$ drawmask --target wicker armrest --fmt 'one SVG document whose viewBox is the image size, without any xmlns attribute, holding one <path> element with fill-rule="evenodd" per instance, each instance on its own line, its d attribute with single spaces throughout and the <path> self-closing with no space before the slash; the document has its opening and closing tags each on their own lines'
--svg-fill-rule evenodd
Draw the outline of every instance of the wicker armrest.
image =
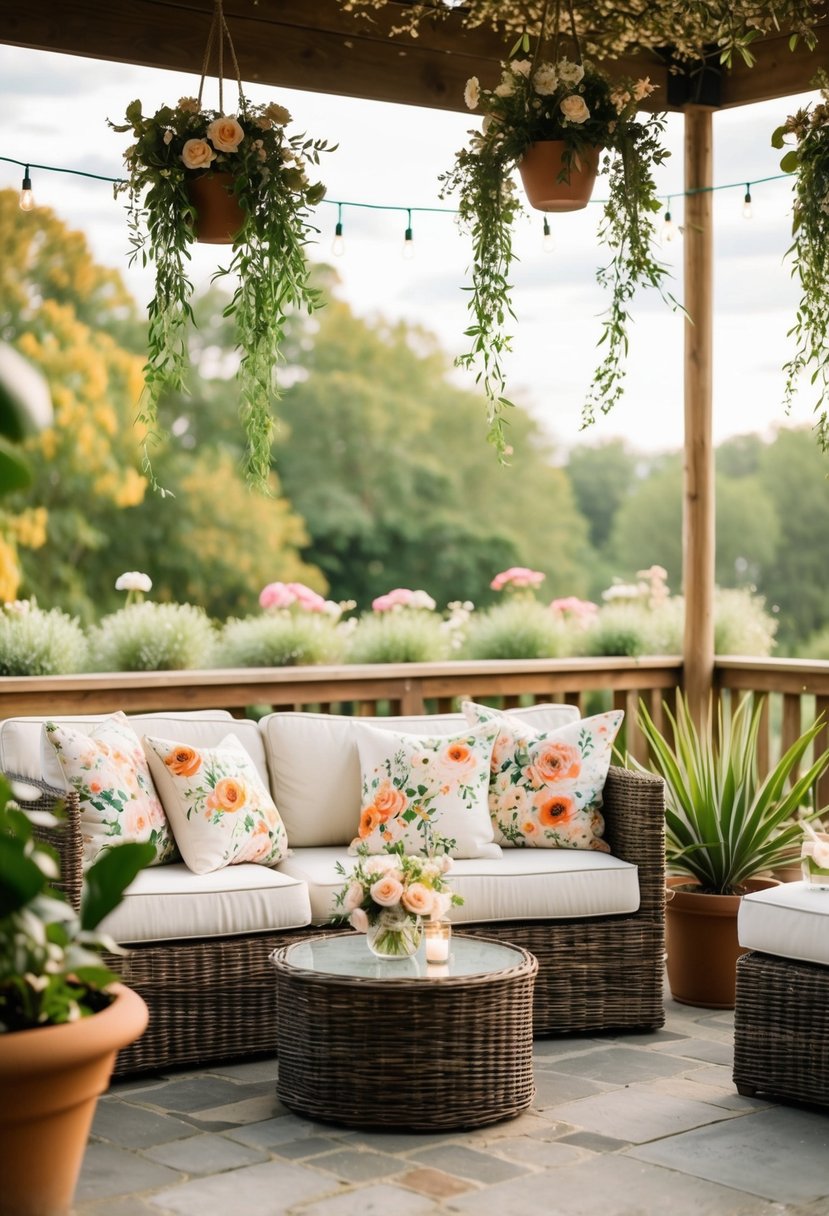
<svg viewBox="0 0 829 1216">
<path fill-rule="evenodd" d="M 79 909 L 83 874 L 83 847 L 78 794 L 74 791 L 58 790 L 45 782 L 9 772 L 5 774 L 7 779 L 40 792 L 37 798 L 18 798 L 25 807 L 35 810 L 53 812 L 61 809 L 61 823 L 55 828 L 35 828 L 35 836 L 51 845 L 59 854 L 60 879 L 55 885 L 62 890 L 74 908 Z"/>
<path fill-rule="evenodd" d="M 665 835 L 664 784 L 661 778 L 650 774 L 642 774 L 618 767 L 611 767 L 604 790 L 605 837 L 614 856 L 637 865 L 639 869 L 640 910 L 663 916 L 665 897 Z"/>
</svg>

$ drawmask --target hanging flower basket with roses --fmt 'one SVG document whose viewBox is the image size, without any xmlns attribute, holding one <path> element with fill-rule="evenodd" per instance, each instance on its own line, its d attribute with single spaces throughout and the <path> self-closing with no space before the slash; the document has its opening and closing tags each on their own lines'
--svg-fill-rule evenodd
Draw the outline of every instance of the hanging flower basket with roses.
<svg viewBox="0 0 829 1216">
<path fill-rule="evenodd" d="M 595 420 L 596 409 L 607 413 L 622 394 L 631 300 L 638 286 L 653 286 L 675 307 L 663 284 L 668 270 L 653 255 L 654 213 L 660 210 L 653 173 L 669 154 L 661 145 L 664 115 L 637 115 L 637 107 L 654 91 L 648 80 L 613 85 L 597 67 L 582 61 L 573 23 L 576 60 L 558 54 L 558 10 L 551 60 L 541 58 L 548 8 L 545 4 L 541 26 L 541 38 L 531 58 L 529 36 L 523 34 L 502 66 L 501 81 L 492 89 L 482 88 L 475 77 L 466 83 L 465 98 L 469 109 L 484 111 L 483 130 L 471 132 L 471 143 L 457 154 L 454 167 L 441 177 L 444 197 L 457 192 L 461 222 L 471 233 L 474 250 L 470 302 L 472 350 L 458 358 L 459 365 L 477 369 L 488 401 L 489 437 L 503 459 L 507 452 L 504 411 L 509 405 L 502 357 L 512 348 L 506 328 L 513 315 L 508 277 L 513 260 L 512 228 L 522 209 L 511 174 L 520 171 L 531 205 L 544 211 L 575 211 L 588 203 L 599 164 L 609 176 L 608 194 L 598 238 L 613 251 L 611 263 L 597 272 L 598 283 L 610 290 L 611 301 L 600 339 L 606 351 L 593 380 L 583 412 L 584 425 Z"/>
<path fill-rule="evenodd" d="M 278 397 L 275 374 L 287 311 L 292 308 L 316 309 L 319 293 L 310 287 L 305 247 L 314 231 L 309 212 L 324 197 L 324 185 L 309 181 L 309 172 L 329 146 L 324 142 L 286 133 L 292 116 L 281 104 L 251 104 L 245 98 L 220 0 L 216 0 L 198 97 L 186 97 L 145 117 L 138 99 L 127 107 L 125 124 L 108 124 L 118 132 L 131 132 L 135 142 L 124 153 L 128 176 L 115 189 L 127 194 L 132 250 L 129 261 L 155 264 L 155 294 L 149 305 L 148 356 L 145 371 L 146 387 L 139 418 L 148 428 L 144 465 L 156 490 L 147 447 L 157 436 L 158 401 L 165 390 L 182 390 L 187 366 L 187 331 L 193 315 L 190 302 L 193 288 L 187 274 L 188 248 L 195 240 L 232 245 L 230 260 L 214 276 L 238 280 L 226 314 L 235 318 L 240 361 L 238 380 L 241 413 L 248 442 L 248 482 L 264 489 L 270 470 L 273 431 L 272 400 Z M 228 41 L 238 84 L 238 113 L 224 113 L 222 45 Z M 212 46 L 217 38 L 219 50 L 219 109 L 203 107 L 202 94 Z"/>
</svg>

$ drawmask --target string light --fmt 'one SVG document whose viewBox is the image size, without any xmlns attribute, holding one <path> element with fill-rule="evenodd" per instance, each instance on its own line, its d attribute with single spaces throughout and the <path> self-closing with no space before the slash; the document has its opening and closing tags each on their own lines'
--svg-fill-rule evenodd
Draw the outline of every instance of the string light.
<svg viewBox="0 0 829 1216">
<path fill-rule="evenodd" d="M 24 176 L 23 176 L 19 201 L 20 209 L 27 212 L 33 210 L 35 206 L 35 202 L 32 189 L 29 165 L 25 165 Z"/>
<path fill-rule="evenodd" d="M 746 183 L 746 189 L 743 202 L 742 213 L 743 218 L 747 220 L 751 219 L 753 215 L 752 200 L 750 189 L 750 183 Z"/>
<path fill-rule="evenodd" d="M 666 206 L 660 237 L 661 243 L 664 244 L 672 243 L 676 238 L 678 234 L 677 226 L 673 222 L 670 208 L 671 204 L 671 197 L 669 197 Z"/>
<path fill-rule="evenodd" d="M 345 243 L 343 234 L 342 211 L 342 203 L 338 203 L 338 219 L 335 228 L 335 233 L 331 247 L 331 252 L 333 256 L 340 257 L 344 255 L 345 251 Z"/>
<path fill-rule="evenodd" d="M 543 222 L 542 251 L 546 253 L 550 253 L 554 251 L 555 247 L 555 239 L 550 227 L 547 216 L 545 214 Z"/>
<path fill-rule="evenodd" d="M 409 260 L 414 259 L 415 251 L 413 239 L 412 218 L 412 210 L 407 208 L 407 214 L 408 218 L 401 252 L 404 259 Z"/>
</svg>

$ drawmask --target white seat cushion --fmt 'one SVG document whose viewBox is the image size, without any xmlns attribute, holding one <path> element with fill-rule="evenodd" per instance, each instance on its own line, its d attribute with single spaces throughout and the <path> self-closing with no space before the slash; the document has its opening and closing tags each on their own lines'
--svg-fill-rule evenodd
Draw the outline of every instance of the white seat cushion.
<svg viewBox="0 0 829 1216">
<path fill-rule="evenodd" d="M 269 783 L 268 769 L 261 735 L 254 721 L 234 719 L 229 712 L 220 710 L 127 714 L 128 721 L 140 739 L 145 734 L 173 738 L 199 748 L 217 746 L 229 731 L 228 723 L 252 759 L 265 783 Z M 52 747 L 41 755 L 41 727 L 46 717 L 16 717 L 4 720 L 0 725 L 0 770 L 44 781 L 58 789 L 68 788 Z M 112 715 L 58 716 L 49 719 L 60 725 L 67 724 L 80 731 L 90 731 Z"/>
<path fill-rule="evenodd" d="M 126 892 L 123 902 L 102 922 L 101 929 L 123 945 L 174 940 L 220 937 L 301 927 L 310 923 L 310 905 L 306 885 L 289 876 L 256 864 L 240 864 L 202 875 L 195 874 L 182 863 L 142 870 Z"/>
<path fill-rule="evenodd" d="M 798 881 L 748 894 L 741 900 L 738 916 L 738 934 L 740 945 L 745 948 L 786 958 L 829 966 L 829 891 Z"/>
<path fill-rule="evenodd" d="M 361 810 L 361 770 L 353 717 L 299 712 L 276 712 L 259 721 L 271 776 L 271 789 L 286 828 L 291 848 L 347 845 L 354 836 Z M 378 728 L 411 734 L 434 735 L 453 735 L 467 728 L 466 718 L 459 714 L 364 718 L 357 719 Z M 564 704 L 550 704 L 511 710 L 511 715 L 525 720 L 540 730 L 556 728 L 578 719 L 578 709 Z"/>
<path fill-rule="evenodd" d="M 633 913 L 640 907 L 637 866 L 594 851 L 503 849 L 501 858 L 455 860 L 449 875 L 451 888 L 464 898 L 464 904 L 451 910 L 451 919 L 456 923 L 577 918 Z M 324 924 L 335 913 L 334 898 L 346 880 L 335 868 L 338 860 L 349 873 L 356 861 L 344 848 L 311 848 L 297 850 L 279 864 L 278 871 L 308 883 L 313 924 Z"/>
</svg>

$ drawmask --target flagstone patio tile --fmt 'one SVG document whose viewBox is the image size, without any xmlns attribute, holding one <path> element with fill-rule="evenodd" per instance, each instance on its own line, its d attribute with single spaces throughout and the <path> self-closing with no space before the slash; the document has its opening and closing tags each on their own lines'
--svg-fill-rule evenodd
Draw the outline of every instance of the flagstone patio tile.
<svg viewBox="0 0 829 1216">
<path fill-rule="evenodd" d="M 318 1201 L 302 1208 L 302 1216 L 431 1216 L 444 1210 L 427 1197 L 410 1190 L 387 1184 L 380 1184 L 363 1188 Z"/>
<path fill-rule="evenodd" d="M 648 1080 L 658 1076 L 670 1075 L 682 1071 L 688 1067 L 687 1062 L 672 1056 L 647 1050 L 620 1046 L 606 1046 L 601 1049 L 582 1056 L 574 1056 L 559 1060 L 556 1064 L 556 1072 L 575 1075 L 588 1080 L 626 1085 L 639 1080 Z"/>
<path fill-rule="evenodd" d="M 371 1151 L 355 1151 L 351 1149 L 342 1148 L 326 1155 L 314 1157 L 310 1163 L 315 1169 L 329 1173 L 345 1181 L 354 1182 L 371 1180 L 396 1175 L 408 1167 L 408 1160 L 390 1154 Z"/>
<path fill-rule="evenodd" d="M 217 1134 L 200 1134 L 193 1138 L 164 1145 L 158 1145 L 144 1150 L 144 1156 L 190 1175 L 218 1173 L 267 1160 L 267 1154 L 260 1149 L 254 1149 Z"/>
<path fill-rule="evenodd" d="M 75 1197 L 78 1203 L 106 1198 L 126 1196 L 177 1182 L 182 1176 L 179 1172 L 118 1147 L 93 1141 L 88 1145 Z"/>
<path fill-rule="evenodd" d="M 337 1191 L 337 1183 L 309 1168 L 279 1161 L 269 1161 L 221 1174 L 188 1181 L 152 1195 L 152 1202 L 157 1209 L 180 1216 L 261 1216 L 266 1213 L 285 1212 L 295 1205 L 309 1200 L 322 1198 Z M 275 1209 L 275 1201 L 281 1206 Z"/>
<path fill-rule="evenodd" d="M 654 1093 L 646 1087 L 629 1087 L 555 1108 L 555 1114 L 587 1131 L 637 1144 L 686 1131 L 692 1128 L 736 1117 L 733 1113 L 707 1103 Z"/>
<path fill-rule="evenodd" d="M 653 1045 L 654 1049 L 660 1052 L 664 1050 L 677 1057 L 685 1057 L 710 1063 L 732 1067 L 733 1061 L 733 1041 L 723 1042 L 718 1039 L 689 1038 L 664 1045 L 660 1043 Z"/>
<path fill-rule="evenodd" d="M 485 1184 L 490 1184 L 519 1176 L 526 1172 L 523 1166 L 497 1158 L 488 1153 L 480 1152 L 457 1144 L 431 1148 L 409 1155 L 409 1161 L 416 1161 L 426 1166 L 443 1171 L 450 1175 Z"/>
<path fill-rule="evenodd" d="M 135 1105 L 129 1102 L 102 1098 L 98 1102 L 91 1130 L 92 1136 L 124 1147 L 141 1148 L 198 1135 L 198 1131 L 189 1122 Z"/>
</svg>

